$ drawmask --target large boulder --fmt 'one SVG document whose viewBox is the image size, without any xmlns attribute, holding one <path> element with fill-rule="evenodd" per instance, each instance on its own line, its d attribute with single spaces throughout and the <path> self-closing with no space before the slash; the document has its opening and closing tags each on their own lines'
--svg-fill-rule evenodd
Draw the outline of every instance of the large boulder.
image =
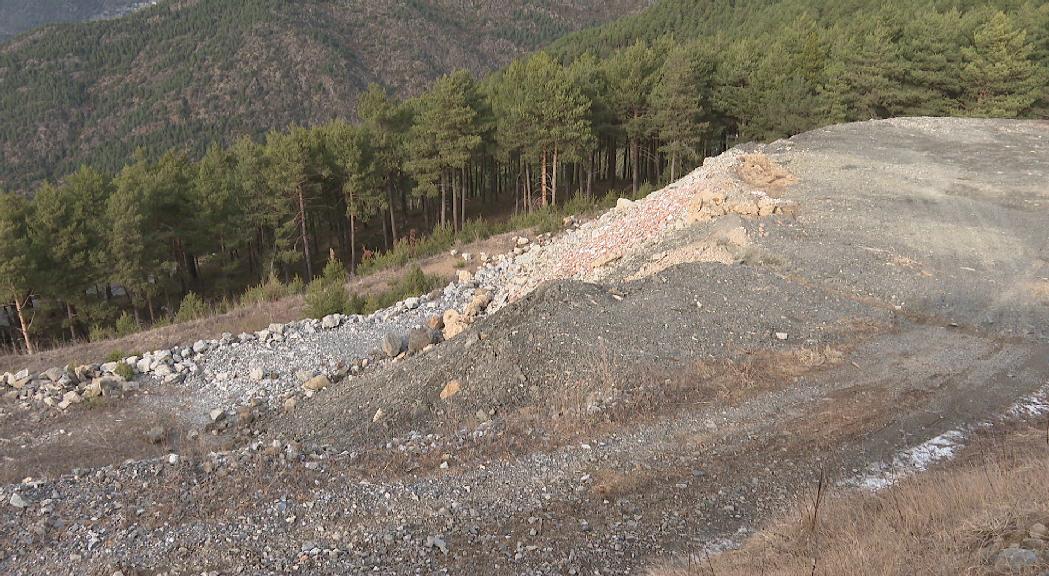
<svg viewBox="0 0 1049 576">
<path fill-rule="evenodd" d="M 467 319 L 462 316 L 456 309 L 450 309 L 445 311 L 442 318 L 444 323 L 443 336 L 445 340 L 451 340 L 466 330 L 468 323 Z"/>
<path fill-rule="evenodd" d="M 382 347 L 383 351 L 388 357 L 393 358 L 401 354 L 404 350 L 404 337 L 399 334 L 390 332 L 385 335 L 382 342 Z"/>
<path fill-rule="evenodd" d="M 420 352 L 428 346 L 434 343 L 434 335 L 428 328 L 420 327 L 411 329 L 408 333 L 407 345 L 409 353 L 414 354 Z"/>
</svg>

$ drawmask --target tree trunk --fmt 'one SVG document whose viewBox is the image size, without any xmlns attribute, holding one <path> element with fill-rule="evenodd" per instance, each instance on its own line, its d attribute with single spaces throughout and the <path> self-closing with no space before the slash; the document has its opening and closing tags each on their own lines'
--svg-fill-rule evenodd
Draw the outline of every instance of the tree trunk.
<svg viewBox="0 0 1049 576">
<path fill-rule="evenodd" d="M 526 163 L 525 168 L 525 196 L 526 212 L 531 212 L 533 204 L 532 181 L 531 167 L 530 164 Z"/>
<path fill-rule="evenodd" d="M 466 189 L 464 186 L 463 191 L 463 198 L 459 199 L 459 229 L 462 229 L 466 228 Z M 473 173 L 471 170 L 470 175 L 470 187 L 473 188 Z"/>
<path fill-rule="evenodd" d="M 446 226 L 446 203 L 447 205 L 446 192 L 447 186 L 446 179 L 447 181 L 446 175 L 442 173 L 440 184 L 441 201 L 440 214 L 440 222 L 441 226 Z"/>
<path fill-rule="evenodd" d="M 154 309 L 151 296 L 148 290 L 145 293 L 150 320 L 151 325 L 155 323 L 155 316 Z"/>
<path fill-rule="evenodd" d="M 670 183 L 676 181 L 676 175 L 677 153 L 675 152 L 671 153 L 670 170 Z"/>
<path fill-rule="evenodd" d="M 592 198 L 592 191 L 593 175 L 595 168 L 595 162 L 596 152 L 592 152 L 590 156 L 590 166 L 586 174 L 586 195 L 587 199 Z"/>
<path fill-rule="evenodd" d="M 69 323 L 69 327 L 71 338 L 71 340 L 75 341 L 77 337 L 75 327 L 74 321 L 75 317 L 75 313 L 72 304 L 66 303 L 67 318 Z"/>
<path fill-rule="evenodd" d="M 26 322 L 23 307 L 23 303 L 20 296 L 16 295 L 15 300 L 15 306 L 26 348 L 27 354 L 32 355 L 34 351 L 28 331 L 28 326 Z"/>
<path fill-rule="evenodd" d="M 556 144 L 553 149 L 552 162 L 552 172 L 551 195 L 551 205 L 556 206 L 557 202 L 558 181 L 558 147 Z"/>
<path fill-rule="evenodd" d="M 632 192 L 635 197 L 639 189 L 639 144 L 638 139 L 633 138 L 630 145 L 631 153 Z"/>
<path fill-rule="evenodd" d="M 614 187 L 617 171 L 617 150 L 615 138 L 610 138 L 607 154 L 607 172 L 606 179 L 611 181 L 611 182 Z"/>
<path fill-rule="evenodd" d="M 299 217 L 301 226 L 301 239 L 304 253 L 306 276 L 305 280 L 308 282 L 313 279 L 311 258 L 307 228 L 304 194 L 300 185 L 298 189 Z M 152 309 L 151 311 L 151 321 L 152 319 Z"/>
<path fill-rule="evenodd" d="M 357 266 L 356 245 L 356 217 L 351 214 L 350 221 L 350 270 L 354 274 Z"/>
<path fill-rule="evenodd" d="M 540 192 L 541 196 L 541 206 L 545 208 L 547 205 L 547 180 L 548 176 L 547 167 L 547 152 L 544 148 L 541 158 L 541 188 Z"/>
<path fill-rule="evenodd" d="M 459 196 L 457 192 L 457 183 L 458 178 L 453 170 L 451 177 L 452 215 L 452 225 L 453 231 L 459 231 L 459 219 L 458 215 L 459 209 Z M 458 186 L 461 187 L 461 183 Z"/>
<path fill-rule="evenodd" d="M 398 238 L 396 223 L 394 202 L 395 198 L 392 183 L 387 183 L 387 192 L 389 208 L 390 228 L 391 230 L 392 244 L 396 245 Z"/>
</svg>

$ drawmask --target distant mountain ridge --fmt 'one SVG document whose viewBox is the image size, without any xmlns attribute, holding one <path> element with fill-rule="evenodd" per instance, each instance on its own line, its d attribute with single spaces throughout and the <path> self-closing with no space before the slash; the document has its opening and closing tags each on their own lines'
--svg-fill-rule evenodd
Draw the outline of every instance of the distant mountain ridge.
<svg viewBox="0 0 1049 576">
<path fill-rule="evenodd" d="M 255 134 L 294 123 L 307 124 L 352 116 L 357 94 L 371 82 L 382 84 L 401 96 L 416 94 L 437 76 L 460 67 L 478 74 L 490 71 L 565 34 L 642 10 L 655 0 L 611 0 L 597 4 L 582 0 L 170 0 L 119 19 L 41 28 L 0 46 L 0 188 L 25 190 L 43 179 L 58 177 L 86 162 L 108 170 L 124 164 L 137 147 L 152 153 L 179 146 L 199 153 L 210 141 L 225 141 L 242 134 Z"/>
<path fill-rule="evenodd" d="M 0 43 L 8 40 L 19 34 L 41 26 L 57 23 L 66 23 L 122 17 L 136 10 L 156 4 L 158 0 L 0 0 Z"/>
</svg>

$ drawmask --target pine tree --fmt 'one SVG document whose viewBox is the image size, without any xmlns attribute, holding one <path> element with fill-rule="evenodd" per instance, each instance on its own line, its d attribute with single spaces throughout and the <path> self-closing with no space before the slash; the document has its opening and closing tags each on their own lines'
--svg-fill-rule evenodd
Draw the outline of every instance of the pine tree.
<svg viewBox="0 0 1049 576">
<path fill-rule="evenodd" d="M 13 304 L 16 310 L 25 347 L 27 354 L 34 354 L 34 349 L 29 333 L 29 326 L 24 309 L 31 298 L 31 290 L 35 276 L 38 270 L 28 235 L 27 225 L 28 209 L 24 200 L 15 194 L 0 192 L 0 295 L 6 304 Z"/>
<path fill-rule="evenodd" d="M 704 118 L 706 111 L 704 105 L 713 68 L 707 60 L 705 68 L 699 58 L 698 45 L 684 45 L 671 50 L 659 73 L 652 95 L 652 122 L 663 144 L 661 149 L 670 158 L 670 181 L 676 180 L 679 168 L 684 161 L 694 161 L 698 155 L 698 147 L 710 126 Z"/>
<path fill-rule="evenodd" d="M 606 61 L 605 66 L 611 94 L 612 108 L 615 112 L 621 127 L 628 140 L 632 173 L 632 190 L 635 195 L 639 189 L 640 141 L 648 136 L 650 127 L 648 120 L 649 100 L 654 85 L 655 77 L 661 63 L 658 53 L 644 41 L 639 40 L 632 45 L 616 53 Z"/>
<path fill-rule="evenodd" d="M 416 179 L 416 194 L 432 197 L 440 193 L 440 224 L 447 225 L 447 196 L 452 195 L 452 227 L 457 229 L 463 218 L 461 214 L 457 217 L 460 205 L 461 173 L 472 159 L 482 140 L 477 102 L 479 98 L 474 80 L 467 72 L 461 70 L 439 78 L 432 87 L 416 101 L 415 120 L 409 135 L 409 161 L 406 166 Z"/>
<path fill-rule="evenodd" d="M 105 265 L 108 252 L 105 237 L 108 231 L 104 214 L 99 208 L 105 205 L 110 193 L 110 180 L 103 174 L 89 167 L 82 167 L 58 186 L 44 184 L 35 195 L 33 213 L 29 225 L 34 244 L 40 247 L 41 256 L 46 263 L 42 270 L 41 294 L 64 302 L 67 314 L 67 328 L 72 338 L 76 338 L 76 307 L 85 303 L 89 289 L 97 287 L 105 281 Z"/>
<path fill-rule="evenodd" d="M 962 50 L 966 63 L 961 73 L 965 92 L 962 104 L 964 114 L 981 117 L 1018 117 L 1028 112 L 1041 95 L 1046 86 L 1045 70 L 1031 59 L 1032 47 L 1026 42 L 1026 32 L 1016 29 L 1006 14 L 998 12 L 975 32 L 972 46 Z"/>
<path fill-rule="evenodd" d="M 139 312 L 134 308 L 135 298 L 142 297 L 145 301 L 152 321 L 156 321 L 153 299 L 157 292 L 154 274 L 159 273 L 159 260 L 156 247 L 150 240 L 150 195 L 149 190 L 152 185 L 149 167 L 140 154 L 138 162 L 125 167 L 114 180 L 114 189 L 108 200 L 106 213 L 111 229 L 109 236 L 109 260 L 111 267 L 110 278 L 123 287 L 132 303 L 137 320 Z"/>
<path fill-rule="evenodd" d="M 307 281 L 313 277 L 311 245 L 309 230 L 309 210 L 316 188 L 311 172 L 316 146 L 314 135 L 309 131 L 300 127 L 294 127 L 287 133 L 270 132 L 267 136 L 265 149 L 266 159 L 266 178 L 270 189 L 277 193 L 282 201 L 277 205 L 280 222 L 277 232 L 275 258 L 282 263 L 290 263 L 298 260 L 298 252 L 301 251 Z"/>
</svg>

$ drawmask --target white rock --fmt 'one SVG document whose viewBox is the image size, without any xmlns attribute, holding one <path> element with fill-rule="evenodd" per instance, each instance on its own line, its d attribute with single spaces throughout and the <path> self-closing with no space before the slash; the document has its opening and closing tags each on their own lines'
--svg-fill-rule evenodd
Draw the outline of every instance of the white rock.
<svg viewBox="0 0 1049 576">
<path fill-rule="evenodd" d="M 617 200 L 616 209 L 627 209 L 634 206 L 635 202 L 629 199 L 625 198 L 620 198 Z"/>
<path fill-rule="evenodd" d="M 180 459 L 179 455 L 174 453 L 170 453 L 172 454 L 169 454 L 167 460 L 170 465 L 176 465 L 179 463 Z"/>
<path fill-rule="evenodd" d="M 202 340 L 198 340 L 193 344 L 192 349 L 195 353 L 201 353 L 207 350 L 208 346 L 206 342 Z"/>
<path fill-rule="evenodd" d="M 11 495 L 9 500 L 9 504 L 14 507 L 19 508 L 27 508 L 31 503 L 16 492 Z"/>
</svg>

